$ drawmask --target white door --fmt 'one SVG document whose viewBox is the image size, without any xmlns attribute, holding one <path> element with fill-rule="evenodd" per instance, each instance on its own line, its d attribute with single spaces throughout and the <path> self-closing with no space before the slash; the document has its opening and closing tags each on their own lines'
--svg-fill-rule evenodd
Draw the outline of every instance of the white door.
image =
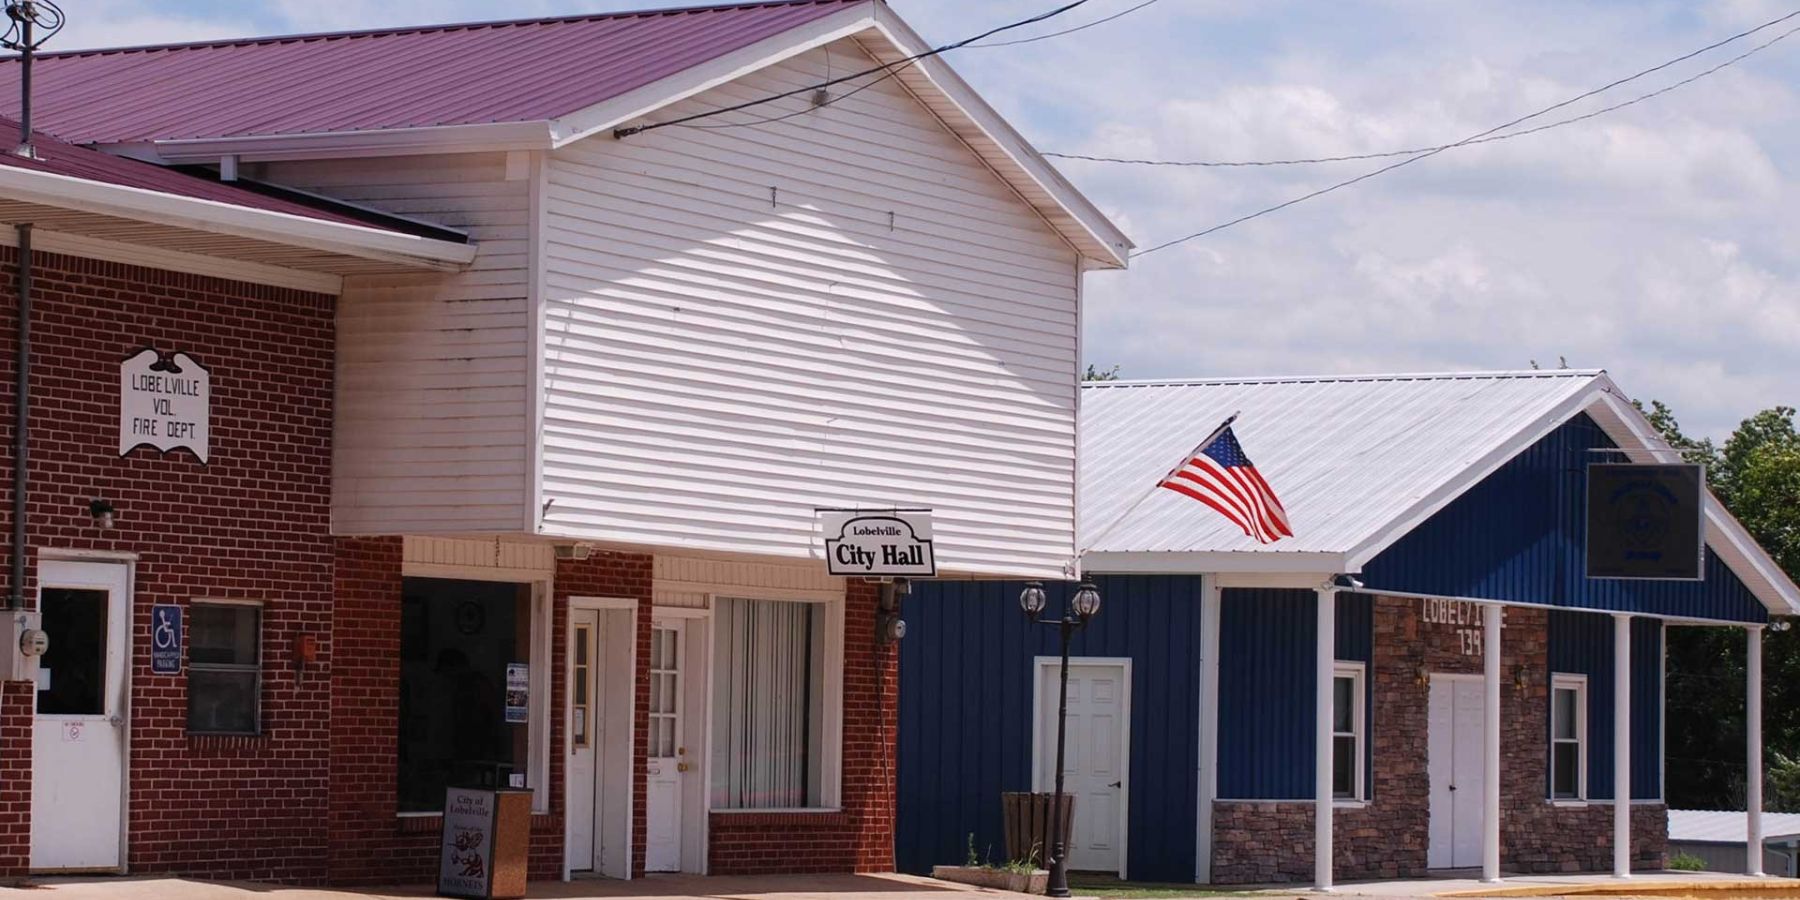
<svg viewBox="0 0 1800 900">
<path fill-rule="evenodd" d="M 574 872 L 586 872 L 596 869 L 601 829 L 598 819 L 600 780 L 598 776 L 598 730 L 603 720 L 599 682 L 600 616 L 596 609 L 572 609 L 570 617 L 570 706 L 568 727 L 570 754 L 568 771 L 570 817 L 566 853 L 569 869 Z"/>
<path fill-rule="evenodd" d="M 1480 680 L 1435 676 L 1431 679 L 1428 712 L 1428 776 L 1430 787 L 1429 868 L 1460 868 L 1480 866 L 1482 859 L 1482 830 L 1484 791 L 1483 741 L 1484 735 L 1484 690 Z"/>
<path fill-rule="evenodd" d="M 1125 803 L 1128 796 L 1127 760 L 1129 740 L 1129 672 L 1124 662 L 1071 662 L 1068 683 L 1066 746 L 1064 756 L 1065 793 L 1075 799 L 1073 834 L 1067 841 L 1071 870 L 1117 872 L 1122 876 Z M 1037 791 L 1052 792 L 1054 782 L 1060 666 L 1054 662 L 1039 665 L 1037 702 L 1038 722 L 1035 735 Z"/>
<path fill-rule="evenodd" d="M 653 622 L 650 661 L 650 736 L 647 795 L 646 871 L 675 872 L 682 870 L 682 828 L 683 784 L 690 765 L 684 740 L 683 713 L 683 624 L 679 619 Z"/>
<path fill-rule="evenodd" d="M 50 645 L 41 660 L 33 738 L 30 865 L 33 870 L 116 870 L 122 868 L 127 683 L 129 676 L 130 601 L 127 567 L 119 564 L 46 561 L 40 564 L 38 606 Z"/>
</svg>

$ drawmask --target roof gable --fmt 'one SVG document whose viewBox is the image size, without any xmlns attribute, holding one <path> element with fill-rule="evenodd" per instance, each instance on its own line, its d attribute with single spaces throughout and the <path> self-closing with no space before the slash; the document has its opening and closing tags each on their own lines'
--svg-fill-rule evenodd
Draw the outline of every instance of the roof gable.
<svg viewBox="0 0 1800 900">
<path fill-rule="evenodd" d="M 1711 621 L 1766 622 L 1769 611 L 1711 549 L 1706 550 L 1703 582 L 1588 579 L 1585 574 L 1586 534 L 1585 530 L 1586 463 L 1607 459 L 1592 452 L 1620 447 L 1591 417 L 1582 413 L 1565 422 L 1399 538 L 1363 566 L 1360 575 L 1371 591 L 1504 600 L 1586 610 L 1630 612 Z"/>
<path fill-rule="evenodd" d="M 44 130 L 75 143 L 106 143 L 370 130 L 549 120 L 644 86 L 733 51 L 861 4 L 868 0 L 788 0 L 784 2 L 251 39 L 38 55 L 33 75 L 38 100 L 33 119 Z M 17 64 L 0 65 L 0 114 L 17 114 Z"/>
<path fill-rule="evenodd" d="M 1598 371 L 1544 372 L 1099 383 L 1087 385 L 1082 397 L 1081 480 L 1083 499 L 1081 546 L 1089 553 L 1184 554 L 1222 552 L 1262 557 L 1324 553 L 1341 558 L 1457 481 L 1495 457 L 1524 426 L 1570 406 L 1594 388 Z M 1210 509 L 1174 493 L 1155 489 L 1156 482 L 1219 423 L 1235 413 L 1242 413 L 1234 428 L 1246 451 L 1286 505 L 1296 536 L 1272 545 L 1259 545 Z M 1142 503 L 1121 522 L 1127 508 Z"/>
<path fill-rule="evenodd" d="M 887 65 L 926 52 L 929 46 L 880 0 L 780 0 L 774 2 L 560 18 L 240 40 L 41 55 L 33 77 L 40 87 L 35 118 L 44 129 L 70 141 L 99 144 L 161 162 L 211 162 L 227 155 L 252 160 L 557 148 L 593 136 L 817 46 L 854 35 L 879 62 Z M 1127 264 L 1131 241 L 951 70 L 939 56 L 895 68 L 895 77 L 1095 267 L 1120 268 Z M 15 103 L 18 66 L 0 63 L 0 115 Z"/>
</svg>

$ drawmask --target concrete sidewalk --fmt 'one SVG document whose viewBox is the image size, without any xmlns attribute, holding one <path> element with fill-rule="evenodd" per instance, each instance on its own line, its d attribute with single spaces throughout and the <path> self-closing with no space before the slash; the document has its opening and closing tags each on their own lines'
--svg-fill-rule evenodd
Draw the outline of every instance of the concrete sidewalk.
<svg viewBox="0 0 1800 900">
<path fill-rule="evenodd" d="M 656 876 L 628 882 L 596 878 L 562 882 L 532 882 L 528 897 L 565 900 L 589 898 L 596 900 L 742 900 L 923 900 L 922 894 L 978 895 L 960 900 L 1022 900 L 1026 895 L 981 889 L 907 875 L 881 874 L 877 875 L 796 875 L 748 877 Z M 242 882 L 209 882 L 175 878 L 116 876 L 77 876 L 34 879 L 24 888 L 0 889 L 0 895 L 35 900 L 306 900 L 387 900 L 436 896 L 429 886 L 362 889 L 317 889 Z"/>
</svg>

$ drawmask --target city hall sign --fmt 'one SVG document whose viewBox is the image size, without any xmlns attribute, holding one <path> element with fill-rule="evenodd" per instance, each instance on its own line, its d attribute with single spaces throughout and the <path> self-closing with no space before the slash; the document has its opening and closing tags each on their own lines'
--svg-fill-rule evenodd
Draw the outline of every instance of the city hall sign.
<svg viewBox="0 0 1800 900">
<path fill-rule="evenodd" d="M 934 577 L 936 573 L 930 510 L 853 511 L 845 510 L 819 510 L 828 574 L 842 576 L 883 577 Z"/>
<path fill-rule="evenodd" d="M 204 465 L 209 459 L 211 386 L 209 371 L 187 353 L 177 351 L 166 355 L 147 346 L 126 358 L 120 366 L 119 453 L 124 456 L 139 447 L 148 446 L 165 453 L 178 449 L 187 449 Z"/>
</svg>

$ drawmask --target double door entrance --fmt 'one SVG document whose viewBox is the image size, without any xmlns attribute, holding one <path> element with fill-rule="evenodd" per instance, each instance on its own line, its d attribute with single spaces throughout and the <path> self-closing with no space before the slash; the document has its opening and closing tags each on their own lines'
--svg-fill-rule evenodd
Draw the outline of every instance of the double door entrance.
<svg viewBox="0 0 1800 900">
<path fill-rule="evenodd" d="M 118 871 L 124 865 L 126 733 L 131 612 L 128 568 L 123 564 L 45 561 L 39 565 L 38 607 L 49 642 L 39 668 L 32 739 L 30 866 L 34 871 Z"/>
<path fill-rule="evenodd" d="M 1427 866 L 1435 869 L 1476 867 L 1482 864 L 1482 835 L 1485 776 L 1483 763 L 1484 721 L 1484 688 L 1479 676 L 1435 675 L 1431 677 L 1428 705 L 1428 769 L 1430 814 Z"/>
</svg>

